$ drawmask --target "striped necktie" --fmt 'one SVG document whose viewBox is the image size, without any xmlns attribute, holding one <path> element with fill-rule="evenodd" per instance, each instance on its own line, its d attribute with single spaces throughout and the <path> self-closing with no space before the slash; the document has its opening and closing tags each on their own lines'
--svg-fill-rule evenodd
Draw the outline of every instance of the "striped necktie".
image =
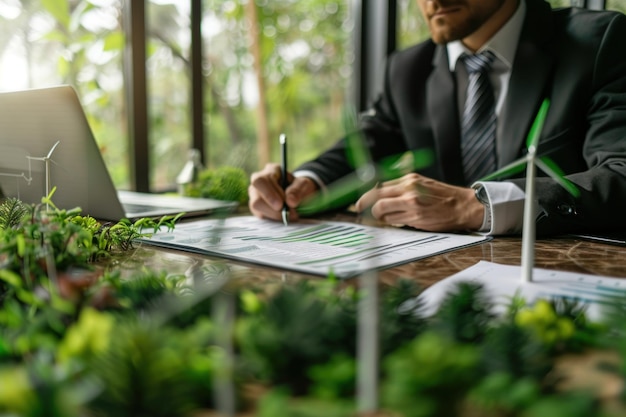
<svg viewBox="0 0 626 417">
<path fill-rule="evenodd" d="M 491 51 L 486 51 L 479 54 L 471 55 L 463 55 L 461 58 L 467 69 L 469 80 L 465 105 L 462 119 L 461 132 L 461 151 L 463 163 L 463 167 L 466 183 L 469 184 L 496 170 L 496 145 L 495 141 L 496 127 L 495 102 L 493 89 L 490 81 L 488 72 L 495 57 Z"/>
</svg>

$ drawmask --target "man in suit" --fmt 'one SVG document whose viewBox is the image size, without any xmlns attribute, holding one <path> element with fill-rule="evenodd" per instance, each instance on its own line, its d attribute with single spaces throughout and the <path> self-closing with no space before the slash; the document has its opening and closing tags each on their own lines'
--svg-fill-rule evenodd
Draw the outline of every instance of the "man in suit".
<svg viewBox="0 0 626 417">
<path fill-rule="evenodd" d="M 434 156 L 433 163 L 412 173 L 385 182 L 362 195 L 355 205 L 358 210 L 370 209 L 375 219 L 392 224 L 402 224 L 429 231 L 473 230 L 493 234 L 517 233 L 521 231 L 525 181 L 522 177 L 482 183 L 468 173 L 466 117 L 472 82 L 472 69 L 466 63 L 466 56 L 482 56 L 488 63 L 491 105 L 496 120 L 484 135 L 491 140 L 485 153 L 490 153 L 489 171 L 500 168 L 525 155 L 528 131 L 543 100 L 548 97 L 552 102 L 539 140 L 538 155 L 548 155 L 579 190 L 579 196 L 574 197 L 548 176 L 536 178 L 537 233 L 551 234 L 575 231 L 596 231 L 626 227 L 626 22 L 624 14 L 572 8 L 553 10 L 544 0 L 417 0 L 431 32 L 432 39 L 389 56 L 382 92 L 369 111 L 364 114 L 359 127 L 375 161 L 411 150 L 431 150 Z M 303 201 L 352 171 L 347 159 L 345 138 L 314 160 L 304 164 L 295 171 L 285 193 L 279 185 L 280 172 L 276 164 L 269 164 L 251 177 L 249 208 L 256 216 L 279 220 L 283 200 L 291 209 L 291 219 L 297 218 L 296 209 Z"/>
</svg>

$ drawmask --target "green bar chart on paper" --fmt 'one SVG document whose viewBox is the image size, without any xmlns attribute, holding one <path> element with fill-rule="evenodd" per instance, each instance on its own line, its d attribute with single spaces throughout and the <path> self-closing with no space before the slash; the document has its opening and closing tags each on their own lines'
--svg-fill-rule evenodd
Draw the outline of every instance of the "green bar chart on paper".
<svg viewBox="0 0 626 417">
<path fill-rule="evenodd" d="M 149 244 L 215 256 L 317 275 L 326 275 L 331 271 L 338 276 L 347 278 L 371 269 L 379 269 L 393 266 L 482 242 L 489 238 L 480 235 L 434 233 L 394 228 L 375 227 L 344 222 L 305 220 L 285 226 L 281 223 L 247 216 L 222 219 L 201 220 L 178 224 L 172 232 L 160 232 L 141 241 Z"/>
</svg>

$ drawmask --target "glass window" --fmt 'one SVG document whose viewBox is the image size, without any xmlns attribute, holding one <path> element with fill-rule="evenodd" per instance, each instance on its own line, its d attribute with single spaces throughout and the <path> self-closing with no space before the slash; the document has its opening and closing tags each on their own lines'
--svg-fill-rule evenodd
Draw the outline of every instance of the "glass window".
<svg viewBox="0 0 626 417">
<path fill-rule="evenodd" d="M 279 161 L 278 136 L 284 132 L 288 138 L 290 163 L 292 167 L 312 158 L 336 141 L 342 133 L 341 114 L 348 100 L 347 92 L 352 74 L 352 23 L 348 0 L 310 0 L 306 1 L 284 0 L 204 0 L 203 35 L 205 45 L 206 105 L 207 159 L 212 166 L 227 164 L 241 167 L 249 172 L 259 169 L 268 161 Z"/>
<path fill-rule="evenodd" d="M 290 159 L 293 166 L 311 158 L 330 145 L 342 134 L 341 114 L 346 105 L 352 72 L 352 23 L 348 0 L 312 0 L 304 2 L 289 0 L 204 0 L 202 30 L 204 45 L 206 159 L 209 166 L 231 164 L 252 172 L 268 161 L 278 161 L 277 137 L 283 131 L 290 137 Z M 56 2 L 25 2 L 17 0 L 0 0 L 0 90 L 11 90 L 66 83 L 74 85 L 81 98 L 97 141 L 116 185 L 121 188 L 130 188 L 129 140 L 126 119 L 122 62 L 125 40 L 122 25 L 122 0 L 103 0 Z M 155 191 L 173 189 L 176 176 L 186 159 L 191 140 L 190 1 L 150 0 L 146 2 L 148 112 L 149 120 L 150 186 Z"/>
<path fill-rule="evenodd" d="M 425 40 L 430 37 L 427 24 L 424 20 L 421 12 L 415 0 L 398 0 L 398 49 L 402 49 Z"/>
<path fill-rule="evenodd" d="M 551 4 L 552 8 L 566 7 L 570 7 L 571 5 L 571 0 L 549 0 L 547 1 Z"/>
<path fill-rule="evenodd" d="M 76 89 L 81 100 L 98 144 L 116 185 L 125 186 L 128 181 L 128 141 L 124 106 L 122 64 L 122 53 L 124 38 L 120 23 L 120 2 L 115 0 L 103 0 L 88 2 L 27 2 L 15 0 L 0 0 L 0 89 L 4 91 L 44 87 L 61 84 L 70 84 Z"/>
<path fill-rule="evenodd" d="M 190 12 L 190 1 L 172 0 L 151 0 L 146 3 L 146 30 L 147 34 L 146 67 L 149 130 L 150 186 L 152 191 L 174 190 L 176 177 L 186 162 L 189 148 L 192 142 L 191 123 L 191 71 L 190 48 L 191 43 Z"/>
<path fill-rule="evenodd" d="M 626 13 L 626 3 L 622 0 L 607 0 L 606 4 L 606 8 L 610 10 L 614 10 L 619 11 L 623 13 Z"/>
</svg>

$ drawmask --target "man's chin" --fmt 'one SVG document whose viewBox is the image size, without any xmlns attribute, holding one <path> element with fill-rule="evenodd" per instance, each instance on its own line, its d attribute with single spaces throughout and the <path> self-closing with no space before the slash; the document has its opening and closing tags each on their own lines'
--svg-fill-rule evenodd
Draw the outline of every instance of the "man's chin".
<svg viewBox="0 0 626 417">
<path fill-rule="evenodd" d="M 450 22 L 439 19 L 431 22 L 430 29 L 431 37 L 434 42 L 438 44 L 444 44 L 464 38 L 473 32 L 468 24 L 459 24 L 455 22 Z"/>
<path fill-rule="evenodd" d="M 446 44 L 453 41 L 461 39 L 461 37 L 455 35 L 453 31 L 448 30 L 448 28 L 439 28 L 439 29 L 431 31 L 431 37 L 433 41 L 437 44 Z"/>
</svg>

